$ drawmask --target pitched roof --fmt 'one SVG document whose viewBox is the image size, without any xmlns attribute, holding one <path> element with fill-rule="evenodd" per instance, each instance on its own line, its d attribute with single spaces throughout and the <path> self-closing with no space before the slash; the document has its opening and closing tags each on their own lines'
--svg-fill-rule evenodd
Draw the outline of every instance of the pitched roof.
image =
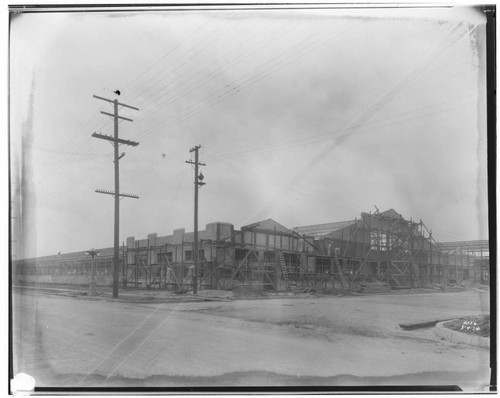
<svg viewBox="0 0 500 398">
<path fill-rule="evenodd" d="M 253 229 L 270 231 L 274 232 L 274 231 L 288 234 L 292 234 L 292 231 L 274 220 L 270 218 L 269 219 L 261 221 L 241 227 L 242 230 L 251 230 Z"/>
<path fill-rule="evenodd" d="M 349 226 L 355 224 L 356 220 L 349 220 L 347 221 L 335 222 L 305 226 L 297 227 L 293 228 L 294 231 L 298 233 L 303 235 L 314 236 L 322 236 Z"/>
</svg>

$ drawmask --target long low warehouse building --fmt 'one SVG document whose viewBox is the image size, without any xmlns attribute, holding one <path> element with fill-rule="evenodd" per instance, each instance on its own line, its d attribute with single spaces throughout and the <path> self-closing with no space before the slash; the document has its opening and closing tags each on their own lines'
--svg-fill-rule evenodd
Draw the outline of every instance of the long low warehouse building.
<svg viewBox="0 0 500 398">
<path fill-rule="evenodd" d="M 271 219 L 244 226 L 237 231 L 231 223 L 219 222 L 210 223 L 198 233 L 198 287 L 202 289 L 231 289 L 238 286 L 248 286 L 270 290 L 315 289 L 329 290 L 344 289 L 357 290 L 368 284 L 382 284 L 394 288 L 459 285 L 468 286 L 475 283 L 489 284 L 489 258 L 488 241 L 438 243 L 422 221 L 406 220 L 392 208 L 385 212 L 365 213 L 353 220 L 298 227 L 290 229 Z M 156 288 L 177 290 L 192 288 L 195 266 L 194 233 L 177 228 L 172 235 L 158 237 L 156 233 L 149 234 L 146 239 L 127 238 L 120 249 L 120 283 L 122 287 Z M 113 281 L 113 248 L 98 249 L 99 256 L 91 257 L 85 251 L 13 261 L 12 274 L 15 282 L 40 283 L 87 284 L 94 264 L 97 286 L 111 285 Z"/>
</svg>

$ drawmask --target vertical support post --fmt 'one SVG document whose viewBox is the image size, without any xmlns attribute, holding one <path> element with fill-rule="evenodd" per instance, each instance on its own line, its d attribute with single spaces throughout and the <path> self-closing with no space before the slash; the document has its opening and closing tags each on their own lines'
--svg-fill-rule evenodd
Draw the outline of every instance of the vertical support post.
<svg viewBox="0 0 500 398">
<path fill-rule="evenodd" d="M 165 266 L 163 270 L 164 283 L 165 289 L 167 288 L 168 276 L 169 261 L 168 258 L 168 244 L 165 243 Z M 173 258 L 173 255 L 172 256 Z"/>
<path fill-rule="evenodd" d="M 444 268 L 444 264 L 441 264 L 442 262 L 441 250 L 438 249 L 438 264 L 441 274 L 442 286 L 443 292 L 445 289 L 445 283 Z"/>
<path fill-rule="evenodd" d="M 96 294 L 96 269 L 95 260 L 94 256 L 92 256 L 91 263 L 91 273 L 90 292 L 90 296 L 95 296 Z"/>
<path fill-rule="evenodd" d="M 210 242 L 210 263 L 209 261 L 210 267 L 210 285 L 212 290 L 214 287 L 213 281 L 214 277 L 213 275 L 214 269 L 213 265 L 214 265 L 213 259 L 213 255 L 212 251 L 213 247 L 213 242 L 214 241 Z M 216 238 L 218 239 L 218 235 Z"/>
<path fill-rule="evenodd" d="M 112 117 L 114 121 L 114 133 L 113 137 L 95 133 L 91 136 L 98 138 L 107 140 L 113 142 L 114 150 L 114 165 L 115 189 L 114 193 L 98 190 L 96 192 L 114 195 L 114 243 L 113 266 L 113 298 L 118 298 L 118 290 L 120 271 L 119 242 L 119 204 L 120 196 L 124 196 L 138 198 L 136 195 L 120 194 L 119 187 L 119 159 L 122 157 L 118 155 L 118 147 L 120 143 L 128 145 L 137 146 L 139 143 L 126 140 L 120 139 L 118 133 L 118 129 L 119 119 L 130 121 L 132 120 L 118 115 L 118 105 L 132 109 L 137 110 L 140 109 L 121 103 L 119 103 L 117 99 L 112 100 L 97 96 L 93 97 L 113 104 L 114 111 L 113 114 L 105 112 L 100 112 Z M 119 96 L 119 91 L 116 92 Z"/>
<path fill-rule="evenodd" d="M 343 252 L 345 256 L 345 252 L 343 251 L 344 239 L 344 229 L 342 229 L 341 232 L 341 237 L 340 248 L 342 254 Z"/>
<path fill-rule="evenodd" d="M 464 273 L 463 256 L 463 250 L 461 246 L 460 251 L 460 259 L 461 277 L 461 284 L 465 283 L 464 282 Z"/>
<path fill-rule="evenodd" d="M 198 264 L 199 260 L 198 251 L 198 151 L 196 148 L 195 153 L 195 180 L 194 185 L 195 183 L 194 202 L 194 245 L 193 243 L 194 250 L 194 264 L 193 287 L 193 293 L 196 294 L 198 285 Z"/>
<path fill-rule="evenodd" d="M 199 171 L 199 166 L 206 164 L 199 162 L 199 158 L 198 151 L 202 146 L 198 145 L 193 148 L 189 151 L 195 153 L 195 161 L 186 161 L 186 163 L 194 164 L 195 168 L 195 176 L 194 183 L 195 187 L 194 198 L 194 240 L 193 244 L 194 256 L 194 274 L 192 278 L 193 280 L 193 293 L 196 294 L 198 287 L 198 271 L 199 263 L 198 240 L 198 192 L 199 186 L 204 185 L 203 180 L 203 175 Z"/>
<path fill-rule="evenodd" d="M 122 257 L 123 267 L 121 271 L 121 277 L 122 281 L 126 279 L 126 275 L 128 262 L 127 255 L 125 248 L 125 242 L 122 242 Z"/>
<path fill-rule="evenodd" d="M 91 256 L 90 278 L 89 289 L 89 296 L 95 296 L 96 294 L 96 270 L 95 257 L 99 255 L 99 251 L 97 251 L 93 249 L 92 249 L 84 253 L 88 256 Z"/>
<path fill-rule="evenodd" d="M 430 231 L 429 234 L 429 261 L 431 269 L 432 280 L 431 283 L 434 283 L 435 273 L 435 267 L 433 266 L 432 251 L 432 231 Z"/>
<path fill-rule="evenodd" d="M 481 252 L 480 259 L 481 257 L 480 266 L 480 284 L 484 284 L 483 277 L 484 272 L 483 271 L 483 251 L 481 248 Z"/>
<path fill-rule="evenodd" d="M 119 174 L 118 133 L 118 101 L 116 98 L 114 101 L 114 175 L 115 179 L 114 212 L 114 251 L 113 286 L 113 298 L 118 298 L 118 291 L 119 269 L 120 264 L 119 259 L 119 191 Z"/>
<path fill-rule="evenodd" d="M 136 242 L 135 258 L 134 265 L 134 280 L 135 288 L 139 287 L 138 286 L 138 273 L 139 269 L 138 264 L 139 243 L 137 240 Z"/>
<path fill-rule="evenodd" d="M 448 271 L 449 273 L 449 254 L 447 253 L 445 254 L 444 255 L 443 274 L 443 283 L 444 289 L 446 292 L 446 288 L 449 278 Z"/>
</svg>

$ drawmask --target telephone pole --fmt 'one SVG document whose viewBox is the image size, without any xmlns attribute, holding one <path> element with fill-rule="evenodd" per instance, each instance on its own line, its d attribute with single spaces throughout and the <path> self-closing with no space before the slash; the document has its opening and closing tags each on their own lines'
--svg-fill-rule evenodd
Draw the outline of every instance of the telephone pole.
<svg viewBox="0 0 500 398">
<path fill-rule="evenodd" d="M 114 136 L 110 136 L 96 133 L 92 134 L 93 137 L 107 140 L 113 143 L 114 149 L 114 165 L 115 187 L 114 192 L 99 190 L 95 191 L 99 193 L 109 194 L 114 196 L 114 245 L 113 268 L 113 298 L 118 298 L 118 289 L 120 269 L 119 246 L 119 204 L 120 196 L 125 197 L 139 198 L 136 195 L 120 194 L 119 187 L 119 160 L 123 155 L 119 155 L 118 150 L 119 145 L 122 144 L 134 146 L 139 144 L 136 142 L 120 139 L 118 133 L 118 129 L 119 119 L 120 119 L 132 122 L 133 120 L 118 115 L 118 106 L 129 108 L 138 111 L 139 109 L 135 107 L 121 103 L 117 99 L 112 100 L 94 95 L 93 97 L 100 100 L 106 101 L 114 105 L 114 112 L 113 114 L 102 111 L 100 113 L 110 116 L 114 119 Z"/>
<path fill-rule="evenodd" d="M 99 256 L 100 252 L 96 250 L 92 249 L 84 253 L 88 256 L 91 256 L 92 260 L 91 261 L 91 267 L 89 287 L 89 295 L 92 296 L 96 296 L 96 266 L 94 257 Z"/>
<path fill-rule="evenodd" d="M 195 161 L 187 161 L 185 163 L 194 164 L 195 168 L 194 187 L 195 185 L 194 208 L 194 240 L 193 244 L 194 258 L 193 292 L 193 294 L 197 294 L 198 280 L 199 250 L 198 249 L 198 187 L 206 184 L 203 181 L 204 177 L 202 173 L 198 174 L 199 166 L 206 166 L 206 164 L 199 162 L 199 158 L 198 151 L 201 147 L 201 145 L 198 145 L 190 149 L 189 153 L 195 152 Z"/>
</svg>

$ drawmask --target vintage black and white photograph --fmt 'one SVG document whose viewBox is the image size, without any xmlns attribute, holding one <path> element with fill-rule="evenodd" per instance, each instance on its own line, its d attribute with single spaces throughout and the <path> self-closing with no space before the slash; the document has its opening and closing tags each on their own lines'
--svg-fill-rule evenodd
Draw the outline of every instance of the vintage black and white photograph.
<svg viewBox="0 0 500 398">
<path fill-rule="evenodd" d="M 10 338 L 10 391 L 17 393 L 99 391 L 250 391 L 257 387 L 265 391 L 381 391 L 486 392 L 497 389 L 490 331 L 490 306 L 495 284 L 490 275 L 491 207 L 488 183 L 490 122 L 495 119 L 489 105 L 493 6 L 345 5 L 319 2 L 313 4 L 207 5 L 18 5 L 9 7 Z"/>
</svg>

